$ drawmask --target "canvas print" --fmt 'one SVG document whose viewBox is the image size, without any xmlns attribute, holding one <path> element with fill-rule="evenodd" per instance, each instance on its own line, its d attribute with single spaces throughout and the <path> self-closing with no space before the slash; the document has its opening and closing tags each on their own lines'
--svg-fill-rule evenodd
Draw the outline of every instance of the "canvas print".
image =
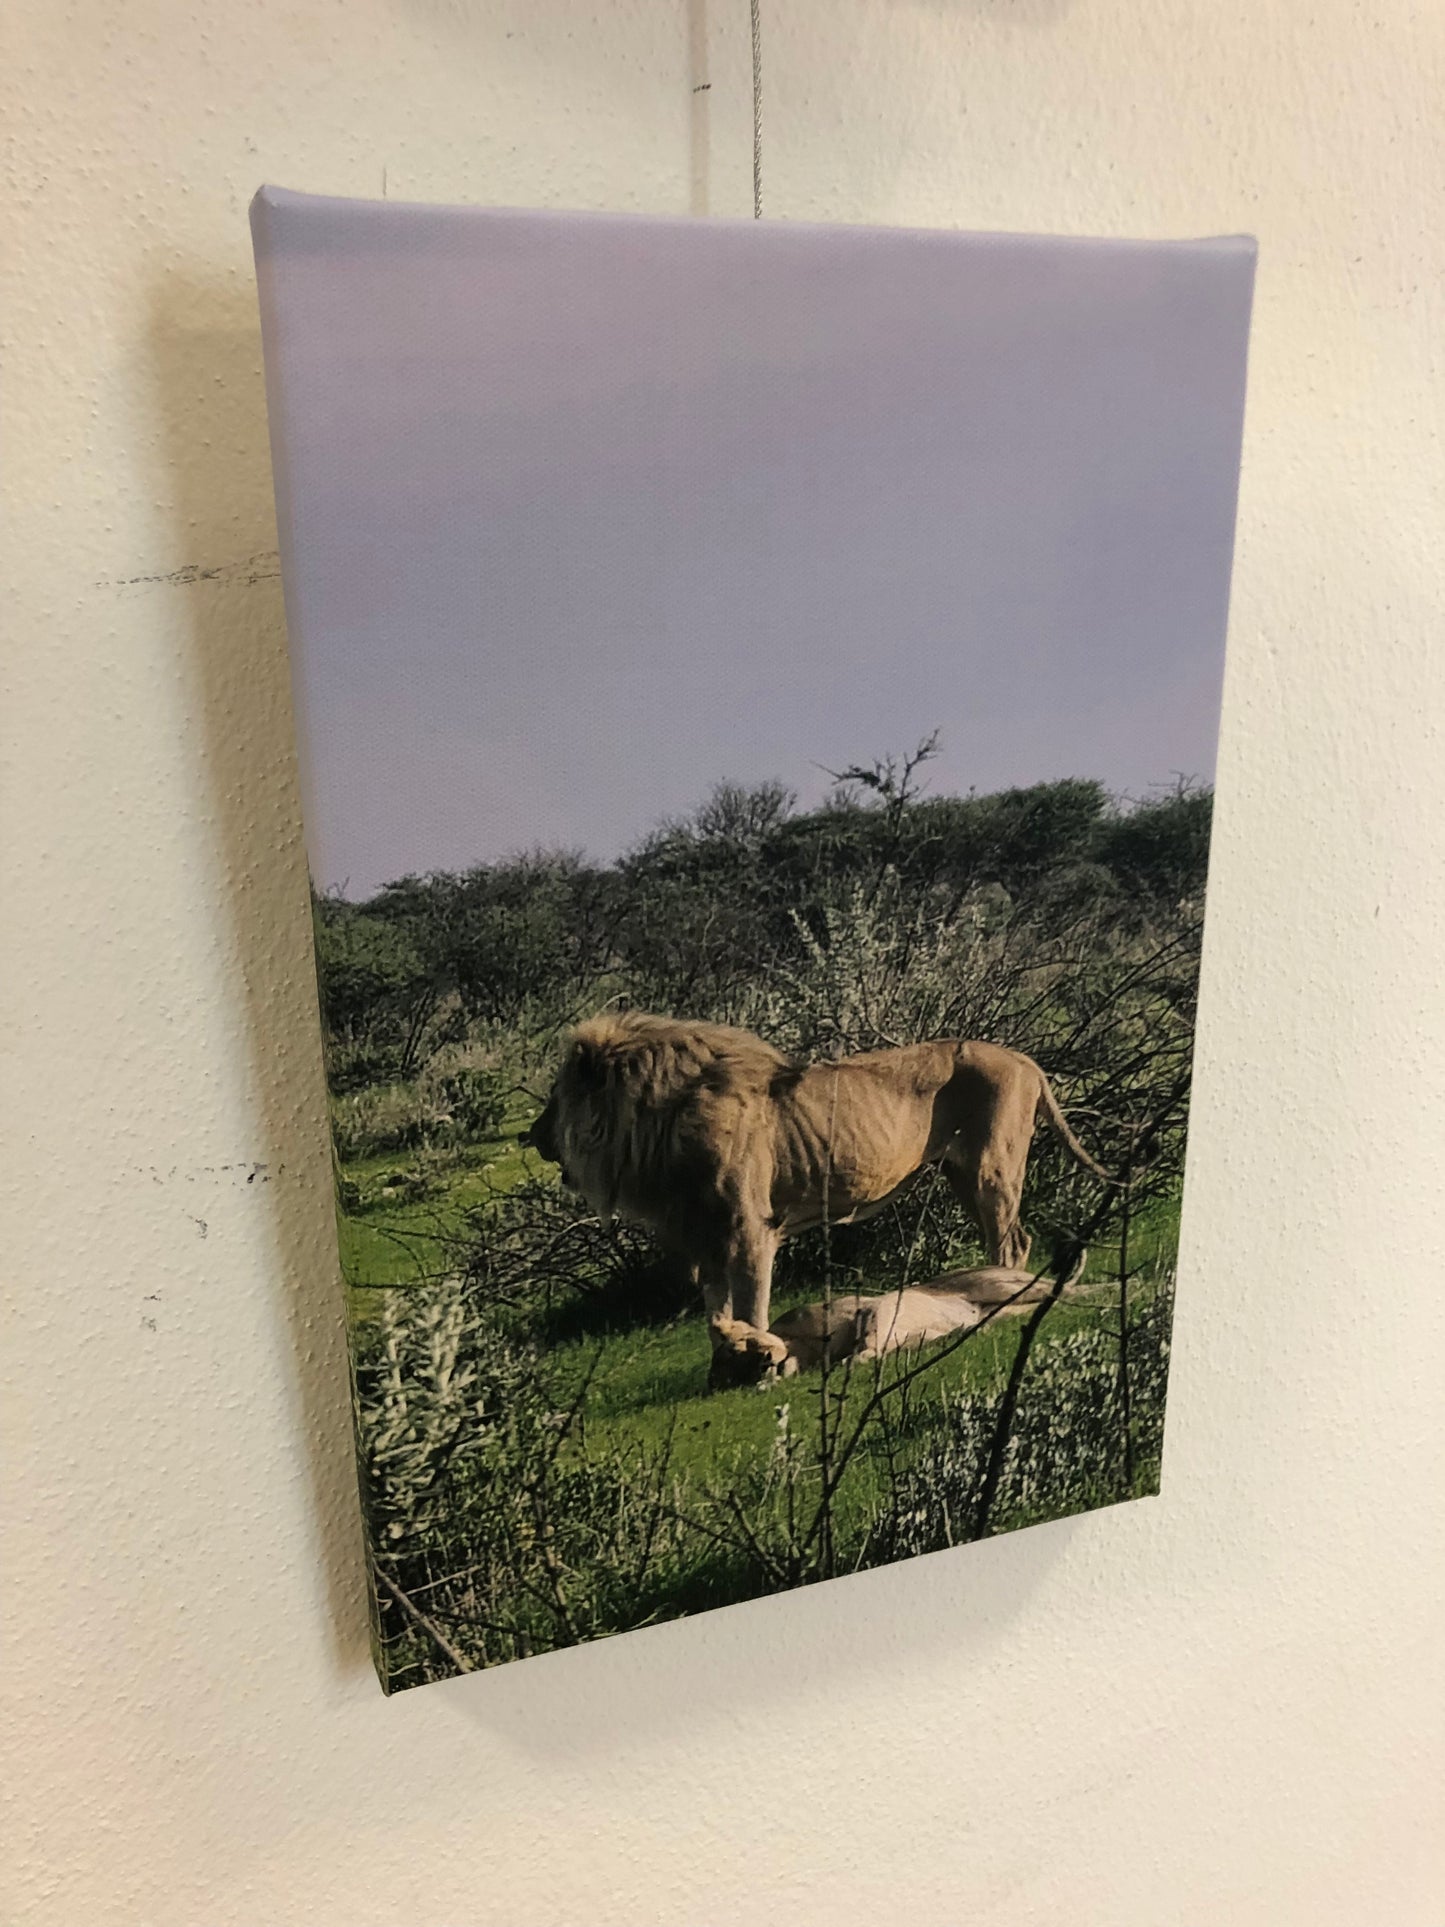
<svg viewBox="0 0 1445 1927">
<path fill-rule="evenodd" d="M 1133 242 L 356 204 L 265 190 L 253 208 L 284 577 L 293 659 L 360 1474 L 382 1685 L 398 1689 L 936 1551 L 1159 1490 L 1254 252 L 1249 240 Z"/>
</svg>

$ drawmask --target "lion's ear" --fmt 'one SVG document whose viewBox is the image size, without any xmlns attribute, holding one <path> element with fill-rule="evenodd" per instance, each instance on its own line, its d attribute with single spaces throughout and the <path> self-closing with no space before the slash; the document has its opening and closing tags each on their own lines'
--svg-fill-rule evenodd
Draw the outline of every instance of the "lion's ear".
<svg viewBox="0 0 1445 1927">
<path fill-rule="evenodd" d="M 584 1090 L 597 1090 L 606 1082 L 606 1061 L 603 1051 L 591 1038 L 581 1037 L 574 1041 L 572 1052 L 572 1066 L 576 1080 Z"/>
</svg>

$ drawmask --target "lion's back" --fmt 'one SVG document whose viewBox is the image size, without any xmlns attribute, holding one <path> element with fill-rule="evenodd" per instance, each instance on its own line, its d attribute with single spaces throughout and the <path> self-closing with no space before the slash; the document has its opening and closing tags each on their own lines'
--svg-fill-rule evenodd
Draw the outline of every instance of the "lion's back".
<svg viewBox="0 0 1445 1927">
<path fill-rule="evenodd" d="M 573 1049 L 605 1065 L 615 1083 L 640 1103 L 671 1103 L 696 1087 L 715 1092 L 768 1091 L 793 1068 L 792 1060 L 753 1032 L 721 1024 L 630 1011 L 602 1013 L 577 1026 Z"/>
</svg>

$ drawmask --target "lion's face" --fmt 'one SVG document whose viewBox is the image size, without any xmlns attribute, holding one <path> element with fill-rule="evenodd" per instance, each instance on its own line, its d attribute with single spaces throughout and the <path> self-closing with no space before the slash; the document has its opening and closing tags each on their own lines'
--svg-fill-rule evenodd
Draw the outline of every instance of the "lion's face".
<svg viewBox="0 0 1445 1927">
<path fill-rule="evenodd" d="M 561 1184 L 574 1194 L 581 1195 L 582 1187 L 574 1172 L 570 1169 L 564 1148 L 564 1133 L 555 1086 L 546 1106 L 520 1138 L 521 1144 L 536 1151 L 545 1162 L 558 1165 Z"/>
<path fill-rule="evenodd" d="M 561 1164 L 561 1153 L 558 1141 L 558 1124 L 555 1090 L 544 1108 L 520 1138 L 521 1144 L 536 1150 L 545 1162 Z"/>
<path fill-rule="evenodd" d="M 603 1082 L 592 1056 L 582 1044 L 574 1043 L 558 1071 L 545 1106 L 519 1141 L 533 1149 L 547 1162 L 557 1165 L 562 1183 L 602 1213 L 611 1208 L 604 1202 L 607 1190 L 606 1171 L 612 1122 L 610 1107 L 602 1099 Z"/>
</svg>

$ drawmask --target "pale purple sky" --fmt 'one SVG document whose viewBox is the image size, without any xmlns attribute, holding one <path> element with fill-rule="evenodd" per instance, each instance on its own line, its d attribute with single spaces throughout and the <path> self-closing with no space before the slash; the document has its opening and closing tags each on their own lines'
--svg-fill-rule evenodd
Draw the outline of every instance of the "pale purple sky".
<svg viewBox="0 0 1445 1927">
<path fill-rule="evenodd" d="M 1122 792 L 1213 773 L 1254 250 L 1247 240 L 1160 244 L 414 207 L 265 192 L 254 210 L 311 862 L 316 883 L 360 895 L 405 872 L 462 867 L 526 847 L 573 846 L 607 859 L 726 779 L 782 778 L 812 802 L 830 786 L 822 770 L 905 750 L 938 727 L 935 793 L 1091 775 Z"/>
</svg>

